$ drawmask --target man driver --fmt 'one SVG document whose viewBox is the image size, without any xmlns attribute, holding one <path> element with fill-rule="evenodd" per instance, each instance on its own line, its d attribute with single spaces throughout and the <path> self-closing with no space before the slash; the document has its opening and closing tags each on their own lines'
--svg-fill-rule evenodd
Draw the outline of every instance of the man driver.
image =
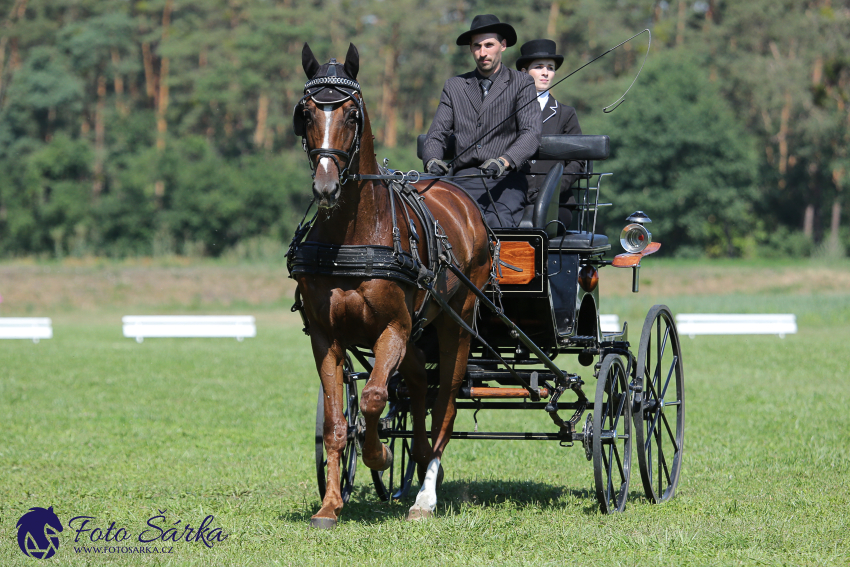
<svg viewBox="0 0 850 567">
<path fill-rule="evenodd" d="M 529 75 L 509 68 L 502 64 L 502 51 L 516 43 L 516 33 L 511 25 L 499 21 L 495 15 L 476 15 L 469 30 L 457 37 L 457 45 L 468 46 L 476 64 L 476 70 L 448 79 L 445 83 L 438 108 L 424 144 L 423 161 L 427 172 L 437 175 L 448 174 L 450 169 L 444 159 L 449 137 L 455 135 L 458 155 L 452 165 L 453 181 L 464 188 L 477 201 L 489 225 L 496 227 L 513 227 L 518 225 L 525 205 L 529 204 L 526 176 L 519 169 L 538 150 L 541 127 L 539 105 L 534 102 L 537 94 L 534 81 Z M 483 171 L 491 175 L 486 179 L 461 177 L 468 175 L 480 175 Z"/>
</svg>

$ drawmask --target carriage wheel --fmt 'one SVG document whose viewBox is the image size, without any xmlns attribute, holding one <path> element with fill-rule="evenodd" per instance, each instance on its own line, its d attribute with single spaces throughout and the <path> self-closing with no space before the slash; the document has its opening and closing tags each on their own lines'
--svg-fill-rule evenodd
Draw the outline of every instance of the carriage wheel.
<svg viewBox="0 0 850 567">
<path fill-rule="evenodd" d="M 635 398 L 633 410 L 639 467 L 646 495 L 652 503 L 661 503 L 673 497 L 679 480 L 683 450 L 685 407 L 684 403 L 683 370 L 679 339 L 673 317 L 669 309 L 663 305 L 656 305 L 649 311 L 642 330 L 635 373 Z"/>
<path fill-rule="evenodd" d="M 359 415 L 359 403 L 356 382 L 344 384 L 344 393 L 346 401 L 344 412 L 348 427 L 348 437 L 346 445 L 340 458 L 340 491 L 344 503 L 348 503 L 353 487 L 358 453 L 356 445 L 357 435 L 357 422 Z M 317 408 L 315 443 L 317 475 L 318 486 L 320 497 L 324 500 L 326 489 L 326 472 L 327 460 L 325 455 L 323 434 L 324 412 L 324 389 L 320 383 Z M 350 366 L 350 362 L 346 361 L 347 366 Z"/>
<path fill-rule="evenodd" d="M 399 438 L 395 437 L 389 437 L 388 446 L 394 456 L 393 465 L 386 471 L 371 471 L 372 478 L 378 497 L 383 501 L 398 500 L 407 496 L 411 487 L 416 469 L 416 463 L 411 459 L 412 438 L 408 437 Z M 412 433 L 412 419 L 408 410 L 409 401 L 405 400 L 400 400 L 391 403 L 386 417 L 382 418 L 381 422 L 393 432 L 407 434 Z"/>
<path fill-rule="evenodd" d="M 599 371 L 593 417 L 592 438 L 592 451 L 596 493 L 602 513 L 623 512 L 626 502 L 630 476 L 632 447 L 631 438 L 632 431 L 631 406 L 626 370 L 620 355 L 610 354 L 604 357 Z"/>
</svg>

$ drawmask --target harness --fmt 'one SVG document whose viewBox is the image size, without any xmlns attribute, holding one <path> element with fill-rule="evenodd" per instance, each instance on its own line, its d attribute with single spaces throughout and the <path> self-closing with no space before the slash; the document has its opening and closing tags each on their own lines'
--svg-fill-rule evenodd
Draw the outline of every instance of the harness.
<svg viewBox="0 0 850 567">
<path fill-rule="evenodd" d="M 538 392 L 521 377 L 451 307 L 438 289 L 438 282 L 447 282 L 450 276 L 471 289 L 475 295 L 502 318 L 533 351 L 546 359 L 556 375 L 563 374 L 483 293 L 475 287 L 457 266 L 447 234 L 426 205 L 423 197 L 412 184 L 419 180 L 432 178 L 415 172 L 396 172 L 388 169 L 386 159 L 378 174 L 347 174 L 352 159 L 359 150 L 365 116 L 358 82 L 336 75 L 336 61 L 331 59 L 326 76 L 316 77 L 305 85 L 304 95 L 295 107 L 293 122 L 295 134 L 302 136 L 302 146 L 307 154 L 315 178 L 314 157 L 328 157 L 337 164 L 342 185 L 351 180 L 377 180 L 388 189 L 392 223 L 392 246 L 372 245 L 332 245 L 304 241 L 319 213 L 306 222 L 312 201 L 295 232 L 287 253 L 287 266 L 291 278 L 306 274 L 366 278 L 390 279 L 415 286 L 426 291 L 423 302 L 414 312 L 411 340 L 417 341 L 427 321 L 424 316 L 433 299 L 450 318 L 484 345 L 531 394 L 532 399 L 539 399 Z M 321 94 L 324 89 L 334 89 L 342 93 L 316 102 L 323 104 L 340 103 L 350 98 L 358 104 L 358 120 L 352 145 L 347 152 L 331 148 L 318 148 L 308 151 L 303 116 L 304 101 Z M 490 280 L 496 294 L 500 295 L 496 278 L 502 265 L 521 271 L 499 259 L 500 242 L 480 213 L 491 240 L 493 263 Z M 400 202 L 409 233 L 408 251 L 403 250 L 396 209 L 396 199 Z M 305 326 L 303 331 L 309 335 L 309 325 L 299 291 L 297 287 L 292 311 L 299 311 Z M 423 262 L 419 251 L 422 244 L 427 251 L 428 263 Z M 423 236 L 418 233 L 411 212 L 424 230 Z M 347 159 L 346 168 L 340 168 L 336 156 Z"/>
</svg>

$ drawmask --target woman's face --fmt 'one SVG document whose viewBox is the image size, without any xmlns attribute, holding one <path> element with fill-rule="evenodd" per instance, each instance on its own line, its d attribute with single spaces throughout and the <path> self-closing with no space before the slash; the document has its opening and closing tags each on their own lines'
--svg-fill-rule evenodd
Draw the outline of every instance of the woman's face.
<svg viewBox="0 0 850 567">
<path fill-rule="evenodd" d="M 555 61 L 552 59 L 538 59 L 531 62 L 526 71 L 534 79 L 537 92 L 542 92 L 548 90 L 554 79 L 555 71 Z"/>
</svg>

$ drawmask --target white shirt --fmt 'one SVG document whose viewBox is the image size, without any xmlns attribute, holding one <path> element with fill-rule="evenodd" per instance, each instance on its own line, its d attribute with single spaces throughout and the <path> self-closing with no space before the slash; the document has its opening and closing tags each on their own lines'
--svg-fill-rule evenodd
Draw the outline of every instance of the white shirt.
<svg viewBox="0 0 850 567">
<path fill-rule="evenodd" d="M 547 90 L 541 93 L 538 93 L 538 101 L 540 105 L 541 111 L 544 109 L 546 104 L 547 104 L 549 96 L 549 91 Z"/>
</svg>

